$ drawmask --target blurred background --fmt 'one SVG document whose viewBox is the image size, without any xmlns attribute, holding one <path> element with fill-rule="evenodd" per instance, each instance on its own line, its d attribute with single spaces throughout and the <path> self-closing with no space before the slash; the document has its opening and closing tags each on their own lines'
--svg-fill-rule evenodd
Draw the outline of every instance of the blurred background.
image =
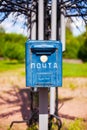
<svg viewBox="0 0 87 130">
<path fill-rule="evenodd" d="M 29 119 L 30 113 L 31 113 L 30 108 L 31 102 L 30 92 L 30 88 L 26 88 L 25 81 L 25 43 L 27 39 L 27 31 L 28 33 L 27 27 L 23 22 L 25 17 L 21 15 L 16 19 L 15 13 L 14 16 L 11 13 L 0 25 L 0 130 L 8 130 L 9 128 L 10 123 L 14 120 L 18 120 Z M 84 23 L 82 19 L 72 18 L 72 20 L 70 19 L 66 19 L 66 49 L 64 53 L 63 51 L 63 86 L 60 88 L 58 88 L 59 100 L 58 104 L 59 108 L 58 112 L 63 122 L 63 126 L 61 130 L 87 130 L 87 27 Z M 12 129 L 13 130 L 17 129 L 18 130 L 37 130 L 37 126 L 33 124 L 32 128 L 28 127 L 27 124 L 23 123 L 25 124 L 15 124 Z M 38 94 L 36 93 L 33 104 L 36 109 L 38 106 Z M 52 130 L 57 130 L 57 129 L 56 125 L 53 125 Z M 1 20 L 1 15 L 0 18 Z M 15 20 L 16 22 L 13 21 Z"/>
</svg>

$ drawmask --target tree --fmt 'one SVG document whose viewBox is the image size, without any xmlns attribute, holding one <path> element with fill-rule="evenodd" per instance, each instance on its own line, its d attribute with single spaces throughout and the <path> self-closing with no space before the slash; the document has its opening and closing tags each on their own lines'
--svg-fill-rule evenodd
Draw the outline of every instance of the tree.
<svg viewBox="0 0 87 130">
<path fill-rule="evenodd" d="M 39 0 L 0 0 L 0 20 L 1 22 L 6 18 L 12 13 L 14 13 L 12 14 L 16 13 L 16 18 L 20 15 L 24 15 L 25 19 L 24 25 L 26 23 L 26 19 L 29 20 L 31 19 L 31 13 L 34 12 L 37 14 L 38 14 L 38 4 Z M 87 24 L 87 0 L 61 0 L 62 1 L 58 2 L 58 8 L 60 11 L 63 7 L 65 10 L 65 14 L 63 14 L 67 17 L 82 17 L 86 24 Z M 51 12 L 51 0 L 44 0 L 45 8 L 48 12 L 49 9 Z M 51 17 L 49 15 L 49 12 L 47 17 Z"/>
<path fill-rule="evenodd" d="M 83 44 L 81 46 L 78 53 L 78 58 L 82 59 L 84 62 L 87 62 L 87 32 L 85 32 L 84 35 L 85 39 Z M 86 28 L 87 28 L 87 27 L 86 26 Z"/>
<path fill-rule="evenodd" d="M 73 59 L 77 59 L 78 57 L 78 53 L 80 46 L 79 42 L 77 38 L 73 36 L 73 34 L 70 28 L 68 27 L 66 27 L 66 50 L 63 54 L 63 57 L 66 58 Z"/>
</svg>

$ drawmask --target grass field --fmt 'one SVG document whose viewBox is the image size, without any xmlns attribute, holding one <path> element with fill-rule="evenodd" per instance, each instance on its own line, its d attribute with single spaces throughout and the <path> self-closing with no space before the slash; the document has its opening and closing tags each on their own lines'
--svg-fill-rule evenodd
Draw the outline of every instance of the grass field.
<svg viewBox="0 0 87 130">
<path fill-rule="evenodd" d="M 21 68 L 24 68 L 25 64 L 24 66 L 24 63 L 21 63 L 15 60 L 1 60 L 0 63 L 0 72 L 10 71 L 17 70 Z"/>
<path fill-rule="evenodd" d="M 63 65 L 63 76 L 66 77 L 87 77 L 87 63 L 68 63 L 64 62 Z"/>
<path fill-rule="evenodd" d="M 87 63 L 71 63 L 63 62 L 63 77 L 87 77 Z M 0 72 L 12 71 L 15 70 L 13 71 L 17 70 L 16 71 L 20 69 L 25 68 L 25 64 L 24 63 L 20 63 L 14 60 L 10 61 L 11 60 L 1 60 L 0 63 Z M 25 75 L 25 72 L 22 72 L 23 75 Z"/>
</svg>

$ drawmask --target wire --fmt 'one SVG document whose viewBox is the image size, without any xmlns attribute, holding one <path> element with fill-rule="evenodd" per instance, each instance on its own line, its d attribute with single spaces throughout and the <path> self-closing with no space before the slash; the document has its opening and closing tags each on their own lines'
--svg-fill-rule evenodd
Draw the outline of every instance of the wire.
<svg viewBox="0 0 87 130">
<path fill-rule="evenodd" d="M 72 18 L 70 18 L 71 22 L 73 22 L 76 27 L 79 31 L 81 33 L 82 33 L 78 25 L 76 25 L 76 24 Z"/>
</svg>

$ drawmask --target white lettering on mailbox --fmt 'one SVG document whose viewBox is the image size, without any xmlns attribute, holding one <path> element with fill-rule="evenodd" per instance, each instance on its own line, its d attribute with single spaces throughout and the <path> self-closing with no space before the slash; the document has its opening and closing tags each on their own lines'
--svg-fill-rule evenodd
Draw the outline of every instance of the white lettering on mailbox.
<svg viewBox="0 0 87 130">
<path fill-rule="evenodd" d="M 51 68 L 51 64 L 53 63 L 48 63 L 49 67 L 50 68 Z"/>
<path fill-rule="evenodd" d="M 42 63 L 42 68 L 47 68 L 47 65 Z"/>
<path fill-rule="evenodd" d="M 38 69 L 41 68 L 41 64 L 39 63 L 37 63 L 37 67 Z"/>
<path fill-rule="evenodd" d="M 57 63 L 31 63 L 30 66 L 31 70 L 33 68 L 41 69 L 42 67 L 43 69 L 48 68 L 58 68 L 58 67 Z"/>
<path fill-rule="evenodd" d="M 31 68 L 35 68 L 35 63 L 31 63 Z"/>
<path fill-rule="evenodd" d="M 57 68 L 57 63 L 54 63 L 54 68 Z"/>
</svg>

